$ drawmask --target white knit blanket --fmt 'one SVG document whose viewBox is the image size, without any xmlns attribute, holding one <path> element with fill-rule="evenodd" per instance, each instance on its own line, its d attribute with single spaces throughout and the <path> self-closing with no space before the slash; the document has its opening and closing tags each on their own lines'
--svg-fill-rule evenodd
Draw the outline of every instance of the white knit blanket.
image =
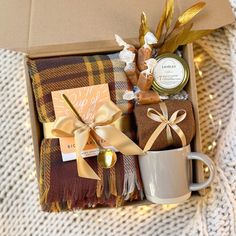
<svg viewBox="0 0 236 236">
<path fill-rule="evenodd" d="M 39 204 L 39 197 L 35 171 L 35 167 L 27 101 L 23 62 L 23 54 L 13 52 L 5 50 L 0 50 L 0 91 L 1 95 L 0 118 L 0 230 L 0 236 L 46 236 L 63 235 L 67 236 L 74 235 L 112 235 L 116 236 L 123 235 L 194 235 L 232 236 L 236 235 L 236 107 L 236 24 L 217 31 L 194 44 L 195 59 L 198 70 L 196 70 L 199 101 L 201 130 L 204 152 L 211 156 L 217 165 L 217 174 L 210 190 L 205 197 L 193 198 L 184 204 L 168 206 L 155 205 L 127 207 L 115 209 L 104 209 L 56 213 L 45 213 L 41 211 Z M 231 0 L 232 5 L 236 15 L 236 0 Z M 224 13 L 222 8 L 222 18 Z"/>
</svg>

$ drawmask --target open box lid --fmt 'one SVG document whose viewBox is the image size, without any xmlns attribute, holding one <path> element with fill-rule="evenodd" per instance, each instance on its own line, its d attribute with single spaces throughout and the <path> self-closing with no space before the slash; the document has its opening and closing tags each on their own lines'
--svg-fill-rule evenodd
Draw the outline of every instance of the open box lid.
<svg viewBox="0 0 236 236">
<path fill-rule="evenodd" d="M 133 39 L 137 38 L 140 21 L 140 16 L 143 11 L 146 13 L 152 30 L 154 31 L 159 20 L 165 1 L 155 0 L 136 1 L 136 0 L 123 1 L 117 0 L 101 0 L 97 1 L 93 0 L 49 0 L 2 0 L 0 7 L 0 48 L 6 48 L 18 51 L 24 52 L 30 55 L 56 55 L 72 53 L 84 53 L 116 50 L 117 46 L 114 40 L 114 34 L 116 33 L 126 39 Z M 205 9 L 195 18 L 194 29 L 212 29 L 221 27 L 234 21 L 234 17 L 228 0 L 205 0 L 206 4 Z M 175 2 L 175 15 L 179 15 L 184 10 L 199 1 L 189 0 L 179 0 Z"/>
</svg>

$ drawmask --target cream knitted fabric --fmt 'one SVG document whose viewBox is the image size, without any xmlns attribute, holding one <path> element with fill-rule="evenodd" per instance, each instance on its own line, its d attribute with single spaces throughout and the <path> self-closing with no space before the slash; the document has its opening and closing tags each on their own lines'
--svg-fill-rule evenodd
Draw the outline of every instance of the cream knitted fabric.
<svg viewBox="0 0 236 236">
<path fill-rule="evenodd" d="M 23 236 L 85 235 L 179 235 L 197 235 L 232 236 L 236 235 L 236 105 L 236 44 L 236 24 L 218 30 L 211 35 L 197 42 L 194 47 L 196 62 L 202 76 L 197 75 L 201 129 L 204 152 L 210 155 L 217 164 L 217 174 L 210 192 L 204 198 L 193 198 L 184 204 L 171 206 L 162 206 L 158 205 L 140 206 L 112 209 L 105 209 L 57 213 L 45 213 L 40 210 L 33 152 L 24 77 L 23 58 L 22 54 L 4 50 L 0 50 L 0 91 L 1 95 L 0 124 L 0 228 L 0 236 Z M 236 0 L 231 0 L 232 5 L 236 15 Z"/>
</svg>

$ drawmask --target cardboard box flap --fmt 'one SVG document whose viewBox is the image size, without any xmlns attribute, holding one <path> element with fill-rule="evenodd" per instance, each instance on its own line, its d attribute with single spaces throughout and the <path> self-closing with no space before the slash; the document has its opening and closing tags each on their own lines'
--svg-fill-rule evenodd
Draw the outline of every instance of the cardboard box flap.
<svg viewBox="0 0 236 236">
<path fill-rule="evenodd" d="M 13 0 L 2 0 L 0 3 L 0 48 L 4 48 L 13 49 L 18 51 L 27 52 L 28 46 L 28 41 L 30 25 L 31 4 L 31 0 L 19 0 L 21 1 Z"/>
<path fill-rule="evenodd" d="M 0 47 L 12 49 L 28 53 L 45 53 L 60 54 L 67 50 L 85 52 L 107 51 L 112 50 L 117 46 L 114 40 L 115 32 L 125 38 L 137 38 L 141 12 L 146 12 L 152 30 L 155 30 L 157 24 L 161 14 L 163 7 L 165 1 L 154 0 L 138 1 L 134 0 L 126 1 L 118 1 L 102 0 L 98 1 L 90 0 L 85 1 L 79 0 L 30 0 L 2 0 L 0 11 Z M 217 28 L 230 23 L 234 20 L 230 5 L 227 0 L 207 0 L 207 6 L 201 14 L 196 17 L 195 26 L 196 29 L 208 29 Z M 191 0 L 186 1 L 182 0 L 177 0 L 175 8 L 175 15 L 179 15 L 184 10 L 196 2 Z M 224 16 L 221 15 L 224 8 Z"/>
</svg>

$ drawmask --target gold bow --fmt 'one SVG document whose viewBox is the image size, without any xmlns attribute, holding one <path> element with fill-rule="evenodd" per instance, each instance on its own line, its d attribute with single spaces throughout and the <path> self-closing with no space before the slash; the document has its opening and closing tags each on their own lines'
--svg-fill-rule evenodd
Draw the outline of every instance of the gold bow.
<svg viewBox="0 0 236 236">
<path fill-rule="evenodd" d="M 111 100 L 101 106 L 96 112 L 92 123 L 87 124 L 80 120 L 72 117 L 59 117 L 55 122 L 52 130 L 52 134 L 57 137 L 74 137 L 75 141 L 75 146 L 77 159 L 77 167 L 78 175 L 81 177 L 100 180 L 98 176 L 81 155 L 81 152 L 85 146 L 89 138 L 90 132 L 93 131 L 99 136 L 103 139 L 108 141 L 110 145 L 114 147 L 118 150 L 125 155 L 142 155 L 143 151 L 131 140 L 127 136 L 114 127 L 113 123 L 121 118 L 122 112 Z"/>
<path fill-rule="evenodd" d="M 186 111 L 183 109 L 175 111 L 170 118 L 169 120 L 168 117 L 168 112 L 166 104 L 162 101 L 160 104 L 159 102 L 160 108 L 163 114 L 160 113 L 156 110 L 152 108 L 148 108 L 147 112 L 147 116 L 151 119 L 157 122 L 161 123 L 152 134 L 146 144 L 144 148 L 144 152 L 150 150 L 153 144 L 162 131 L 166 128 L 167 140 L 169 144 L 173 143 L 173 138 L 171 133 L 171 129 L 173 129 L 177 134 L 181 140 L 182 144 L 182 146 L 186 146 L 186 139 L 185 135 L 181 129 L 177 124 L 184 120 L 186 117 Z M 183 114 L 179 116 L 177 115 L 181 112 L 183 112 Z"/>
</svg>

